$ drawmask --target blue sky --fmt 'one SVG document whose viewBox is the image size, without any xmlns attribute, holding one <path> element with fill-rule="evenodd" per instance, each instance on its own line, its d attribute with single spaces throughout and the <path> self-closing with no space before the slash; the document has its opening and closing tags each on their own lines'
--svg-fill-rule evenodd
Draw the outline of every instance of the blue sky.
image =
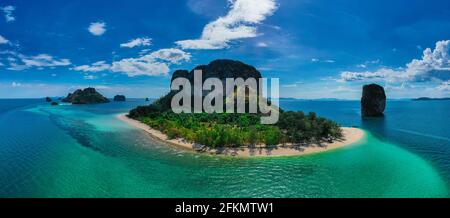
<svg viewBox="0 0 450 218">
<path fill-rule="evenodd" d="M 2 0 L 0 4 L 0 98 L 16 98 L 66 95 L 71 90 L 92 85 L 108 96 L 123 94 L 132 97 L 158 97 L 167 92 L 172 72 L 177 69 L 191 69 L 198 64 L 206 64 L 215 59 L 222 58 L 240 60 L 258 68 L 264 77 L 280 77 L 281 97 L 357 99 L 361 96 L 361 85 L 374 82 L 384 85 L 390 98 L 406 98 L 422 96 L 441 97 L 450 96 L 450 2 L 445 0 L 375 0 L 193 0 L 131 0 L 123 1 L 77 0 L 69 1 L 47 0 L 36 1 L 22 0 Z"/>
</svg>

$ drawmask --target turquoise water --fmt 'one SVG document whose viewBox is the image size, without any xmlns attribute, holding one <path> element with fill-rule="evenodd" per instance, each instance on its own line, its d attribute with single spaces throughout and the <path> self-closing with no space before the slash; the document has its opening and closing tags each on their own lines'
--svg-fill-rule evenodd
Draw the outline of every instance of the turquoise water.
<svg viewBox="0 0 450 218">
<path fill-rule="evenodd" d="M 368 137 L 348 147 L 324 153 L 300 157 L 264 158 L 248 158 L 214 157 L 191 153 L 157 143 L 141 132 L 116 119 L 116 115 L 144 102 L 140 100 L 99 105 L 79 106 L 62 105 L 57 107 L 48 106 L 39 100 L 0 100 L 0 197 L 7 197 L 449 197 L 450 133 L 445 129 L 450 121 L 450 102 L 421 102 L 403 101 L 389 102 L 387 117 L 380 119 L 360 120 L 358 102 L 318 102 L 286 101 L 280 102 L 285 109 L 315 111 L 320 115 L 333 119 L 346 126 L 360 126 L 366 130 Z"/>
</svg>

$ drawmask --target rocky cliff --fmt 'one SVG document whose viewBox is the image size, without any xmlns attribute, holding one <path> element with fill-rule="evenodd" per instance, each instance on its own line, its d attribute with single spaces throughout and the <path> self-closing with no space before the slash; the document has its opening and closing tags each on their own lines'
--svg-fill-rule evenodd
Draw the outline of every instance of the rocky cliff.
<svg viewBox="0 0 450 218">
<path fill-rule="evenodd" d="M 386 105 L 386 95 L 383 87 L 379 85 L 375 84 L 371 84 L 369 85 L 365 85 L 363 88 L 363 92 L 361 102 L 361 110 L 362 116 L 367 117 L 372 117 L 383 116 Z"/>
<path fill-rule="evenodd" d="M 233 60 L 220 59 L 211 62 L 207 65 L 200 65 L 196 67 L 190 71 L 186 70 L 178 70 L 174 72 L 171 81 L 175 80 L 177 78 L 185 78 L 189 80 L 193 86 L 194 82 L 194 70 L 202 70 L 202 78 L 203 82 L 209 78 L 216 78 L 220 79 L 223 83 L 223 87 L 225 88 L 225 80 L 228 78 L 242 78 L 245 80 L 249 78 L 253 78 L 257 79 L 261 78 L 261 74 L 255 67 L 246 64 L 242 62 Z M 159 107 L 163 110 L 171 110 L 170 106 L 172 98 L 177 92 L 171 91 L 165 96 L 157 100 L 154 105 Z M 206 95 L 206 91 L 202 94 Z"/>
<path fill-rule="evenodd" d="M 181 77 L 186 78 L 193 83 L 194 70 L 202 70 L 202 75 L 203 81 L 209 78 L 217 78 L 223 81 L 227 78 L 241 78 L 245 79 L 252 78 L 258 79 L 261 78 L 261 73 L 254 67 L 246 64 L 242 62 L 238 61 L 224 59 L 220 59 L 211 62 L 207 65 L 200 65 L 191 70 L 190 72 L 186 70 L 179 70 L 175 71 L 172 77 L 172 81 L 177 78 Z"/>
</svg>

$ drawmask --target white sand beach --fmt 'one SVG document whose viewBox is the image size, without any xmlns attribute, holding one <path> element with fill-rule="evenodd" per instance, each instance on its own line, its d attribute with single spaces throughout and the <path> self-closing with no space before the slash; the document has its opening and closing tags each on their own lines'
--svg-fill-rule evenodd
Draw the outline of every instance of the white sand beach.
<svg viewBox="0 0 450 218">
<path fill-rule="evenodd" d="M 211 149 L 203 150 L 202 152 L 213 155 L 220 155 L 244 157 L 255 157 L 278 156 L 293 156 L 304 155 L 328 151 L 344 147 L 352 144 L 360 140 L 365 136 L 365 132 L 363 130 L 356 128 L 342 127 L 343 135 L 343 140 L 336 140 L 331 143 L 323 143 L 320 145 L 303 145 L 299 146 L 287 145 L 280 145 L 270 148 L 266 148 L 263 146 L 256 146 L 253 148 L 248 147 L 217 149 Z M 152 139 L 174 146 L 191 151 L 196 151 L 196 145 L 181 139 L 173 139 L 169 140 L 165 134 L 157 130 L 153 129 L 147 125 L 136 120 L 129 118 L 124 114 L 121 114 L 116 117 L 134 127 L 147 132 Z"/>
</svg>

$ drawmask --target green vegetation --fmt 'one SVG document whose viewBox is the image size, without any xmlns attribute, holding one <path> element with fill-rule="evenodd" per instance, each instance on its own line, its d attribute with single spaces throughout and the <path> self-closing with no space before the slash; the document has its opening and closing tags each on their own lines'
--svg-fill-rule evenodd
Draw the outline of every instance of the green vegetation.
<svg viewBox="0 0 450 218">
<path fill-rule="evenodd" d="M 325 118 L 317 117 L 315 113 L 310 113 L 306 115 L 302 112 L 281 112 L 279 122 L 274 125 L 264 125 L 260 124 L 260 114 L 209 114 L 205 113 L 195 114 L 176 114 L 170 111 L 162 109 L 158 104 L 152 104 L 151 106 L 139 107 L 130 111 L 129 117 L 140 121 L 166 134 L 170 139 L 179 138 L 183 138 L 190 142 L 193 142 L 214 148 L 221 147 L 233 147 L 250 146 L 264 144 L 269 146 L 288 143 L 301 144 L 319 143 L 323 141 L 332 141 L 343 136 L 338 124 Z"/>
<path fill-rule="evenodd" d="M 271 146 L 282 144 L 303 144 L 320 143 L 324 141 L 332 141 L 343 136 L 338 124 L 330 120 L 318 117 L 313 112 L 306 115 L 302 112 L 285 112 L 281 109 L 277 108 L 280 112 L 279 122 L 274 125 L 264 125 L 260 124 L 261 116 L 265 116 L 260 109 L 258 114 L 228 114 L 224 113 L 216 114 L 176 114 L 171 111 L 171 101 L 177 91 L 172 90 L 166 95 L 157 100 L 153 104 L 146 106 L 138 107 L 130 111 L 129 117 L 140 121 L 147 124 L 153 128 L 159 130 L 169 136 L 169 138 L 183 138 L 188 141 L 211 147 L 235 147 L 261 145 Z M 223 81 L 229 78 L 241 78 L 246 79 L 251 78 L 258 79 L 262 78 L 260 72 L 254 67 L 238 61 L 228 60 L 216 60 L 206 65 L 200 65 L 190 71 L 184 70 L 175 71 L 172 76 L 172 82 L 177 78 L 184 78 L 188 80 L 192 83 L 194 79 L 193 70 L 202 70 L 203 81 L 209 78 L 217 78 Z M 246 98 L 246 108 L 249 108 L 248 98 Z M 224 98 L 225 103 L 228 98 Z"/>
</svg>

